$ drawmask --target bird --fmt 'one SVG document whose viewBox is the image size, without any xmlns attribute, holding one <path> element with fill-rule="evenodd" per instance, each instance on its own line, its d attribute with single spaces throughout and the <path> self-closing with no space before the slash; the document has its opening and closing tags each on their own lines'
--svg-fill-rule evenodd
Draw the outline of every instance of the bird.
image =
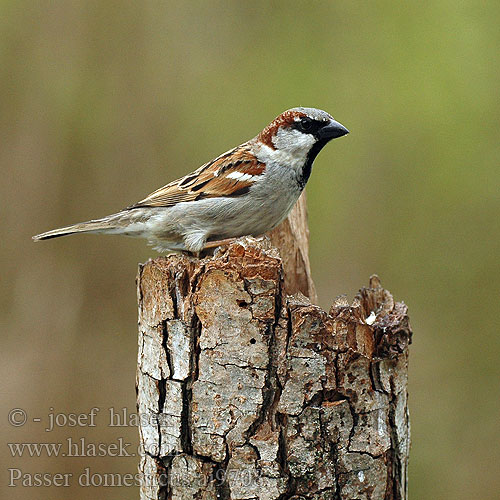
<svg viewBox="0 0 500 500">
<path fill-rule="evenodd" d="M 331 140 L 349 134 L 348 129 L 323 110 L 305 107 L 297 107 L 285 111 L 278 116 L 255 137 L 209 161 L 193 172 L 158 189 L 136 203 L 108 216 L 52 230 L 33 236 L 33 240 L 37 241 L 79 233 L 93 233 L 116 234 L 145 238 L 154 249 L 165 254 L 186 252 L 197 255 L 203 250 L 216 247 L 241 236 L 259 236 L 271 230 L 284 220 L 298 199 L 310 176 L 314 160 L 323 147 Z"/>
</svg>

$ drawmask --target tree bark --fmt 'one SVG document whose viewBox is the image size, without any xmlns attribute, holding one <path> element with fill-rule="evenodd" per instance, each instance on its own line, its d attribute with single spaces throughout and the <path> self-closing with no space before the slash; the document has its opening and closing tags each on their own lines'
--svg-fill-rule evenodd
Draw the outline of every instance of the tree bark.
<svg viewBox="0 0 500 500">
<path fill-rule="evenodd" d="M 140 266 L 138 275 L 139 345 L 137 380 L 140 439 L 143 451 L 139 468 L 142 479 L 140 499 L 343 499 L 407 499 L 407 467 L 409 448 L 409 421 L 407 405 L 408 345 L 412 338 L 405 304 L 394 301 L 374 275 L 368 288 L 363 288 L 350 305 L 345 297 L 337 298 L 328 314 L 303 295 L 286 295 L 291 289 L 315 294 L 308 268 L 294 274 L 297 278 L 286 280 L 284 260 L 267 239 L 241 238 L 205 260 L 182 256 L 161 257 Z M 272 241 L 286 241 L 288 262 L 308 262 L 307 254 L 301 254 L 305 241 L 275 234 Z M 292 222 L 284 233 L 294 234 Z"/>
</svg>

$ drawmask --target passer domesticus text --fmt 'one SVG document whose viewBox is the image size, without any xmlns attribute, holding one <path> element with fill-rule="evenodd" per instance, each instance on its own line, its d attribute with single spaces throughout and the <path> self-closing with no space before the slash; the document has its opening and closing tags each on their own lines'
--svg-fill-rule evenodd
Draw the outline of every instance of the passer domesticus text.
<svg viewBox="0 0 500 500">
<path fill-rule="evenodd" d="M 299 197 L 310 175 L 313 161 L 319 152 L 330 140 L 347 134 L 348 130 L 323 110 L 299 107 L 284 111 L 255 137 L 205 164 L 195 171 L 157 190 L 142 200 L 117 213 L 98 219 L 53 230 L 34 236 L 34 241 L 83 232 L 117 234 L 146 238 L 157 251 L 169 253 L 187 251 L 198 253 L 205 248 L 217 246 L 221 240 L 247 235 L 258 236 L 276 227 L 287 215 Z"/>
</svg>

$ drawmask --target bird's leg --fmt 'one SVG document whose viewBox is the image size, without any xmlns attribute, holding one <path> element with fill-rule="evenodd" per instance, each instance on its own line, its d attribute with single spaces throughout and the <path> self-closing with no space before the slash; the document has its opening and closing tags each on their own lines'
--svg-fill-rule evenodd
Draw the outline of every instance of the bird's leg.
<svg viewBox="0 0 500 500">
<path fill-rule="evenodd" d="M 205 244 L 204 249 L 215 248 L 223 245 L 227 245 L 234 241 L 237 238 L 229 238 L 225 239 L 216 241 L 210 241 Z"/>
</svg>

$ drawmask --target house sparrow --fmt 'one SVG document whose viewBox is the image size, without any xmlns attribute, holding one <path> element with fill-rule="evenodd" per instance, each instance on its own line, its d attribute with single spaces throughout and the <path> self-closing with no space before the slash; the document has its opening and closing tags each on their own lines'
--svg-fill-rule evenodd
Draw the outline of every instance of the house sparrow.
<svg viewBox="0 0 500 500">
<path fill-rule="evenodd" d="M 169 253 L 184 251 L 198 253 L 203 249 L 217 246 L 227 239 L 247 235 L 258 236 L 272 229 L 284 220 L 298 199 L 310 175 L 313 161 L 320 151 L 330 140 L 347 134 L 348 130 L 323 110 L 299 107 L 285 111 L 276 118 L 254 138 L 224 153 L 193 172 L 158 189 L 142 200 L 119 212 L 100 219 L 92 220 L 53 230 L 34 236 L 33 240 L 42 240 L 82 232 L 117 234 L 146 238 L 157 251 Z"/>
</svg>

